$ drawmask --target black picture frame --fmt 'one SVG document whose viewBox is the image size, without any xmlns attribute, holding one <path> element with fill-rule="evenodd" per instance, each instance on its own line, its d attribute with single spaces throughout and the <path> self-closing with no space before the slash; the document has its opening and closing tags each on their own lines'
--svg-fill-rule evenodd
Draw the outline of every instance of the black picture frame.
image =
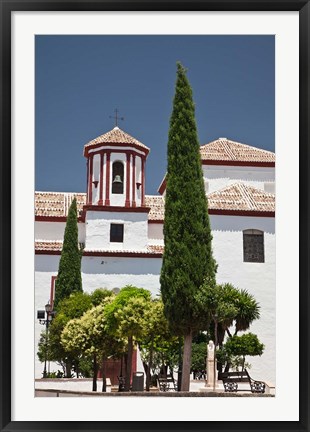
<svg viewBox="0 0 310 432">
<path fill-rule="evenodd" d="M 172 1 L 155 0 L 147 2 L 142 0 L 95 0 L 91 1 L 81 0 L 64 1 L 36 0 L 0 0 L 1 38 L 1 143 L 0 147 L 1 177 L 0 186 L 1 190 L 0 271 L 1 278 L 0 301 L 0 420 L 0 431 L 56 431 L 73 430 L 96 431 L 100 430 L 109 431 L 143 430 L 157 431 L 176 430 L 180 431 L 187 430 L 229 431 L 234 430 L 263 431 L 273 430 L 282 431 L 310 431 L 309 420 L 309 309 L 309 186 L 310 161 L 309 156 L 309 72 L 309 33 L 310 11 L 309 1 L 299 0 L 208 0 L 195 1 L 184 0 Z M 11 421 L 11 299 L 11 153 L 11 13 L 17 11 L 110 11 L 120 11 L 295 11 L 299 11 L 300 37 L 299 51 L 300 85 L 299 93 L 300 99 L 299 127 L 300 135 L 299 145 L 300 153 L 299 167 L 300 193 L 300 225 L 299 229 L 300 275 L 299 325 L 300 329 L 299 344 L 300 348 L 299 405 L 300 420 L 295 422 L 276 421 L 272 422 L 260 421 L 246 422 L 161 422 L 124 422 L 120 421 L 112 422 L 59 422 L 35 422 Z M 286 390 L 289 391 L 289 377 Z"/>
</svg>

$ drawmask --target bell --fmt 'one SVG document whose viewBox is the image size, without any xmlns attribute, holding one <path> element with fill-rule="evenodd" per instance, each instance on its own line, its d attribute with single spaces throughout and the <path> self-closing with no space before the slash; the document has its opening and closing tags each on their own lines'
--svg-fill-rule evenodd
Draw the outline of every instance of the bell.
<svg viewBox="0 0 310 432">
<path fill-rule="evenodd" d="M 113 181 L 113 183 L 122 183 L 121 176 L 120 175 L 116 175 Z"/>
</svg>

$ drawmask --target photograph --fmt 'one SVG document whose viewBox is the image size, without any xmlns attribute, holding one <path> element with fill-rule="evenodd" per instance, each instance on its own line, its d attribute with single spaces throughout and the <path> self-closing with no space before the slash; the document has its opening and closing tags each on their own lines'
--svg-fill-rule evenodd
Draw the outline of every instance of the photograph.
<svg viewBox="0 0 310 432">
<path fill-rule="evenodd" d="M 276 254 L 275 41 L 275 35 L 38 35 L 35 39 L 35 310 L 34 378 L 36 397 L 119 396 L 156 396 L 261 397 L 276 397 Z"/>
<path fill-rule="evenodd" d="M 309 0 L 269 0 L 174 2 L 55 0 L 14 1 L 0 0 L 1 66 L 1 181 L 0 400 L 0 431 L 169 431 L 309 431 L 309 234 L 309 19 Z"/>
</svg>

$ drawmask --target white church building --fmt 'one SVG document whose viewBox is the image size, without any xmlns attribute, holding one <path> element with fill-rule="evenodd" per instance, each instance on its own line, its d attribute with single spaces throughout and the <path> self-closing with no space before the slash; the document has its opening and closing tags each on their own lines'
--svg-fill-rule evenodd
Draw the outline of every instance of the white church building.
<svg viewBox="0 0 310 432">
<path fill-rule="evenodd" d="M 145 195 L 145 169 L 149 148 L 116 126 L 110 131 L 84 145 L 84 155 L 87 160 L 87 193 L 35 192 L 35 310 L 42 310 L 49 299 L 53 300 L 55 279 L 57 275 L 67 214 L 73 197 L 77 197 L 78 211 L 79 242 L 84 246 L 81 268 L 84 291 L 90 292 L 100 287 L 115 289 L 130 284 L 148 289 L 155 295 L 160 291 L 159 279 L 164 246 L 163 235 L 165 189 L 165 178 L 158 189 L 159 195 Z M 266 347 L 262 357 L 246 358 L 253 365 L 250 374 L 254 379 L 275 382 L 275 299 L 276 295 L 275 272 L 275 154 L 270 152 L 224 138 L 220 138 L 202 146 L 200 150 L 213 239 L 213 253 L 218 265 L 217 283 L 228 282 L 253 294 L 261 307 L 261 318 L 252 324 L 250 331 L 256 334 Z M 35 378 L 42 378 L 42 365 L 36 357 L 35 364 Z M 36 320 L 35 329 L 35 353 L 42 328 Z"/>
</svg>

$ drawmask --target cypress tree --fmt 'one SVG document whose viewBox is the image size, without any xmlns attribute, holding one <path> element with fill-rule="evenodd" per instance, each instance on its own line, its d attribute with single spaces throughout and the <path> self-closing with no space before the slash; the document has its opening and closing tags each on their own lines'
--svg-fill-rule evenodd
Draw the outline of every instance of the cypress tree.
<svg viewBox="0 0 310 432">
<path fill-rule="evenodd" d="M 69 209 L 66 226 L 65 229 L 63 245 L 55 287 L 55 297 L 54 308 L 57 309 L 57 306 L 60 300 L 70 296 L 72 292 L 82 291 L 81 264 L 82 253 L 79 247 L 78 240 L 77 207 L 76 198 L 74 198 Z"/>
<path fill-rule="evenodd" d="M 165 246 L 160 281 L 165 313 L 172 331 L 176 334 L 184 337 L 182 377 L 181 391 L 189 391 L 192 337 L 194 332 L 202 328 L 206 313 L 201 312 L 195 299 L 204 281 L 208 280 L 210 284 L 215 284 L 216 265 L 212 255 L 211 242 L 212 238 L 208 213 L 207 199 L 205 192 L 195 117 L 195 110 L 192 95 L 192 90 L 186 75 L 186 71 L 180 63 L 177 63 L 177 79 L 168 139 L 168 161 L 165 206 L 164 237 Z"/>
</svg>

